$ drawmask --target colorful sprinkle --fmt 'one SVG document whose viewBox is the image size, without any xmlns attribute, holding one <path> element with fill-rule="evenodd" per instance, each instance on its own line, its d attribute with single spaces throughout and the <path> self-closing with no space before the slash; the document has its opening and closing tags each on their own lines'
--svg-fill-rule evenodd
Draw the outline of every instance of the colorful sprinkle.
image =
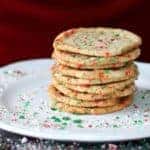
<svg viewBox="0 0 150 150">
<path fill-rule="evenodd" d="M 25 119 L 25 116 L 24 115 L 20 115 L 19 118 L 20 119 Z"/>
<path fill-rule="evenodd" d="M 63 117 L 62 119 L 65 121 L 68 121 L 72 118 L 68 117 Z"/>
<path fill-rule="evenodd" d="M 82 120 L 80 119 L 75 119 L 77 120 L 73 120 L 73 122 L 78 124 L 82 123 Z"/>
<path fill-rule="evenodd" d="M 56 122 L 61 122 L 61 119 L 55 116 L 53 116 L 50 118 Z"/>
</svg>

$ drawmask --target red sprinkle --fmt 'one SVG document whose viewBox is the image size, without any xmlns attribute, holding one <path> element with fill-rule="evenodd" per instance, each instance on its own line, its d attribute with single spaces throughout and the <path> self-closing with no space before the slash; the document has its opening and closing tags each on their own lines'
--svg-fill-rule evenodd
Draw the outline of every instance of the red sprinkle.
<svg viewBox="0 0 150 150">
<path fill-rule="evenodd" d="M 90 125 L 88 125 L 89 128 L 93 128 L 92 127 L 91 123 Z"/>
<path fill-rule="evenodd" d="M 108 57 L 110 56 L 110 53 L 108 52 L 105 53 L 107 58 Z"/>
<path fill-rule="evenodd" d="M 82 64 L 77 64 L 77 67 L 80 68 L 82 67 Z"/>
<path fill-rule="evenodd" d="M 46 123 L 45 124 L 44 122 L 43 127 L 48 128 L 50 128 L 50 125 Z"/>
</svg>

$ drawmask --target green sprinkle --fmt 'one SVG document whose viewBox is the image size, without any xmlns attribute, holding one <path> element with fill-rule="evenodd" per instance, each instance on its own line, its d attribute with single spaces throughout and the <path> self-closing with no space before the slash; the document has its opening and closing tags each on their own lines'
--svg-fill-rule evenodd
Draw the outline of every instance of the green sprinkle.
<svg viewBox="0 0 150 150">
<path fill-rule="evenodd" d="M 56 119 L 57 117 L 56 116 L 52 116 L 51 119 Z"/>
<path fill-rule="evenodd" d="M 110 73 L 110 70 L 104 70 L 105 73 L 108 74 Z"/>
<path fill-rule="evenodd" d="M 55 116 L 51 117 L 51 119 L 52 119 L 56 122 L 61 122 L 61 119 Z"/>
<path fill-rule="evenodd" d="M 78 124 L 77 127 L 82 128 L 84 127 L 80 124 Z"/>
<path fill-rule="evenodd" d="M 82 120 L 80 119 L 76 119 L 74 120 L 73 121 L 73 122 L 78 124 L 82 123 Z"/>
<path fill-rule="evenodd" d="M 70 117 L 63 117 L 62 119 L 65 121 L 69 121 L 70 119 Z"/>
<path fill-rule="evenodd" d="M 129 64 L 129 62 L 125 62 L 125 66 Z"/>
<path fill-rule="evenodd" d="M 117 59 L 113 57 L 111 59 L 111 63 L 116 63 L 117 61 Z"/>
<path fill-rule="evenodd" d="M 117 37 L 120 35 L 117 33 L 113 34 Z"/>
<path fill-rule="evenodd" d="M 62 121 L 58 118 L 54 120 L 56 121 L 54 122 L 60 122 Z"/>
<path fill-rule="evenodd" d="M 116 119 L 120 119 L 120 117 L 118 116 L 116 116 Z"/>
<path fill-rule="evenodd" d="M 98 57 L 97 60 L 99 62 L 103 62 L 105 60 L 101 57 Z"/>
<path fill-rule="evenodd" d="M 141 96 L 142 99 L 146 99 L 145 98 L 144 94 L 143 96 Z"/>
<path fill-rule="evenodd" d="M 51 110 L 56 111 L 58 109 L 54 108 L 51 108 Z"/>
<path fill-rule="evenodd" d="M 67 126 L 67 123 L 65 122 L 62 123 L 63 126 Z"/>
<path fill-rule="evenodd" d="M 25 109 L 26 108 L 30 105 L 30 101 L 26 101 L 24 104 Z"/>
<path fill-rule="evenodd" d="M 142 125 L 143 123 L 143 121 L 141 120 L 134 120 L 134 125 Z"/>
<path fill-rule="evenodd" d="M 20 115 L 19 118 L 20 119 L 25 119 L 25 116 L 24 115 Z"/>
<path fill-rule="evenodd" d="M 117 125 L 113 125 L 113 128 L 118 128 L 118 126 Z"/>
</svg>

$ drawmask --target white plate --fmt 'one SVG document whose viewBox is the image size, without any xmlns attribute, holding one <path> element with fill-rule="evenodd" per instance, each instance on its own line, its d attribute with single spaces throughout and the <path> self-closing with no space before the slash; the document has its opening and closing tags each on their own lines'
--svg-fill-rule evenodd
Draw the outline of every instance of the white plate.
<svg viewBox="0 0 150 150">
<path fill-rule="evenodd" d="M 136 83 L 138 90 L 135 95 L 134 102 L 131 106 L 121 111 L 110 114 L 102 115 L 75 115 L 67 113 L 60 112 L 56 110 L 50 110 L 49 105 L 50 99 L 48 98 L 47 91 L 48 84 L 49 84 L 51 79 L 50 72 L 50 68 L 53 63 L 53 60 L 43 59 L 33 60 L 21 62 L 6 66 L 0 69 L 0 104 L 1 102 L 0 111 L 0 128 L 5 130 L 24 135 L 48 139 L 64 140 L 85 141 L 93 142 L 102 141 L 117 141 L 150 137 L 150 65 L 145 63 L 137 63 L 139 67 L 140 73 L 139 79 Z"/>
</svg>

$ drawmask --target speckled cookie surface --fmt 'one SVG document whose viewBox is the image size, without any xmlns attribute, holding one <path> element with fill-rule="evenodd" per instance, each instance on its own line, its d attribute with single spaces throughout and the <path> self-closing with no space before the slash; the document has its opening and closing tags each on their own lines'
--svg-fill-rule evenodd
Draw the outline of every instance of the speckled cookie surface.
<svg viewBox="0 0 150 150">
<path fill-rule="evenodd" d="M 96 28 L 81 28 L 71 29 L 66 31 L 59 34 L 54 41 L 53 46 L 56 49 L 72 52 L 77 53 L 94 56 L 105 56 L 103 57 L 112 56 L 116 56 L 131 50 L 131 49 L 139 47 L 140 46 L 142 42 L 140 37 L 133 33 L 126 30 L 121 29 L 109 28 L 98 27 Z"/>
<path fill-rule="evenodd" d="M 55 78 L 52 79 L 53 84 L 60 84 L 66 87 L 67 88 L 74 90 L 74 91 L 83 92 L 94 94 L 110 95 L 110 93 L 114 93 L 113 92 L 118 90 L 122 90 L 126 87 L 132 84 L 134 84 L 134 80 L 135 80 L 134 78 L 118 82 L 117 82 L 106 84 L 98 85 L 100 84 L 96 85 L 74 85 L 61 82 L 60 82 Z"/>
<path fill-rule="evenodd" d="M 117 98 L 127 96 L 132 94 L 133 92 L 134 94 L 135 89 L 134 84 L 131 84 L 126 87 L 123 89 L 109 90 L 106 92 L 102 92 L 102 91 L 96 94 L 97 93 L 92 93 L 82 92 L 75 90 L 70 89 L 63 85 L 55 81 L 53 81 L 53 86 L 62 93 L 67 96 L 72 97 L 70 98 L 80 99 L 84 101 L 94 101 L 102 99 L 104 100 L 112 98 Z"/>
<path fill-rule="evenodd" d="M 96 107 L 105 107 L 112 106 L 118 103 L 119 102 L 117 98 L 112 98 L 104 100 L 88 101 L 78 99 L 72 98 L 63 94 L 54 87 L 52 86 L 50 86 L 49 89 L 49 95 L 56 101 L 61 102 L 68 105 L 72 106 L 81 107 L 91 107 L 89 108 Z"/>
<path fill-rule="evenodd" d="M 57 62 L 63 65 L 69 66 L 74 68 L 87 69 L 93 69 L 110 68 L 117 68 L 125 65 L 129 62 L 133 61 L 134 60 L 138 57 L 139 57 L 141 49 L 134 49 L 133 50 L 124 54 L 118 56 L 106 57 L 98 57 L 82 55 L 78 54 L 70 53 L 62 51 L 55 50 L 53 54 L 53 58 L 56 59 Z"/>
<path fill-rule="evenodd" d="M 103 114 L 110 113 L 121 110 L 130 105 L 132 101 L 133 97 L 132 95 L 130 96 L 129 96 L 119 99 L 119 103 L 116 104 L 116 105 L 105 107 L 96 107 L 92 108 L 82 107 L 77 107 L 68 105 L 64 103 L 53 100 L 53 102 L 51 106 L 52 108 L 56 108 L 62 111 L 69 112 L 69 113 L 84 114 Z"/>
<path fill-rule="evenodd" d="M 110 69 L 88 70 L 84 70 L 74 69 L 63 65 L 57 64 L 56 64 L 52 67 L 52 71 L 53 73 L 57 73 L 61 72 L 61 74 L 68 76 L 74 77 L 82 79 L 89 79 L 93 80 L 95 79 L 99 79 L 103 81 L 106 80 L 117 81 L 121 79 L 122 80 L 128 79 L 134 77 L 138 74 L 137 67 L 134 63 L 130 64 L 124 67 L 117 69 Z"/>
<path fill-rule="evenodd" d="M 92 66 L 84 66 L 79 63 L 77 64 L 71 63 L 68 61 L 63 61 L 59 59 L 55 60 L 57 61 L 57 63 L 67 66 L 74 68 L 81 69 L 100 69 L 113 68 L 117 68 L 122 67 L 130 63 L 131 62 L 126 63 L 122 63 L 110 64 L 106 65 L 94 66 L 90 67 Z"/>
<path fill-rule="evenodd" d="M 54 78 L 58 81 L 65 84 L 78 85 L 93 85 L 104 84 L 108 83 L 117 82 L 133 78 L 136 78 L 137 76 L 137 74 L 134 76 L 129 77 L 127 74 L 125 77 L 126 78 L 114 78 L 116 79 L 111 78 L 107 78 L 107 76 L 103 76 L 102 78 L 96 79 L 86 79 L 78 78 L 70 76 L 68 76 L 64 75 L 59 72 L 59 73 L 54 72 L 53 74 L 52 72 L 53 78 Z"/>
</svg>

